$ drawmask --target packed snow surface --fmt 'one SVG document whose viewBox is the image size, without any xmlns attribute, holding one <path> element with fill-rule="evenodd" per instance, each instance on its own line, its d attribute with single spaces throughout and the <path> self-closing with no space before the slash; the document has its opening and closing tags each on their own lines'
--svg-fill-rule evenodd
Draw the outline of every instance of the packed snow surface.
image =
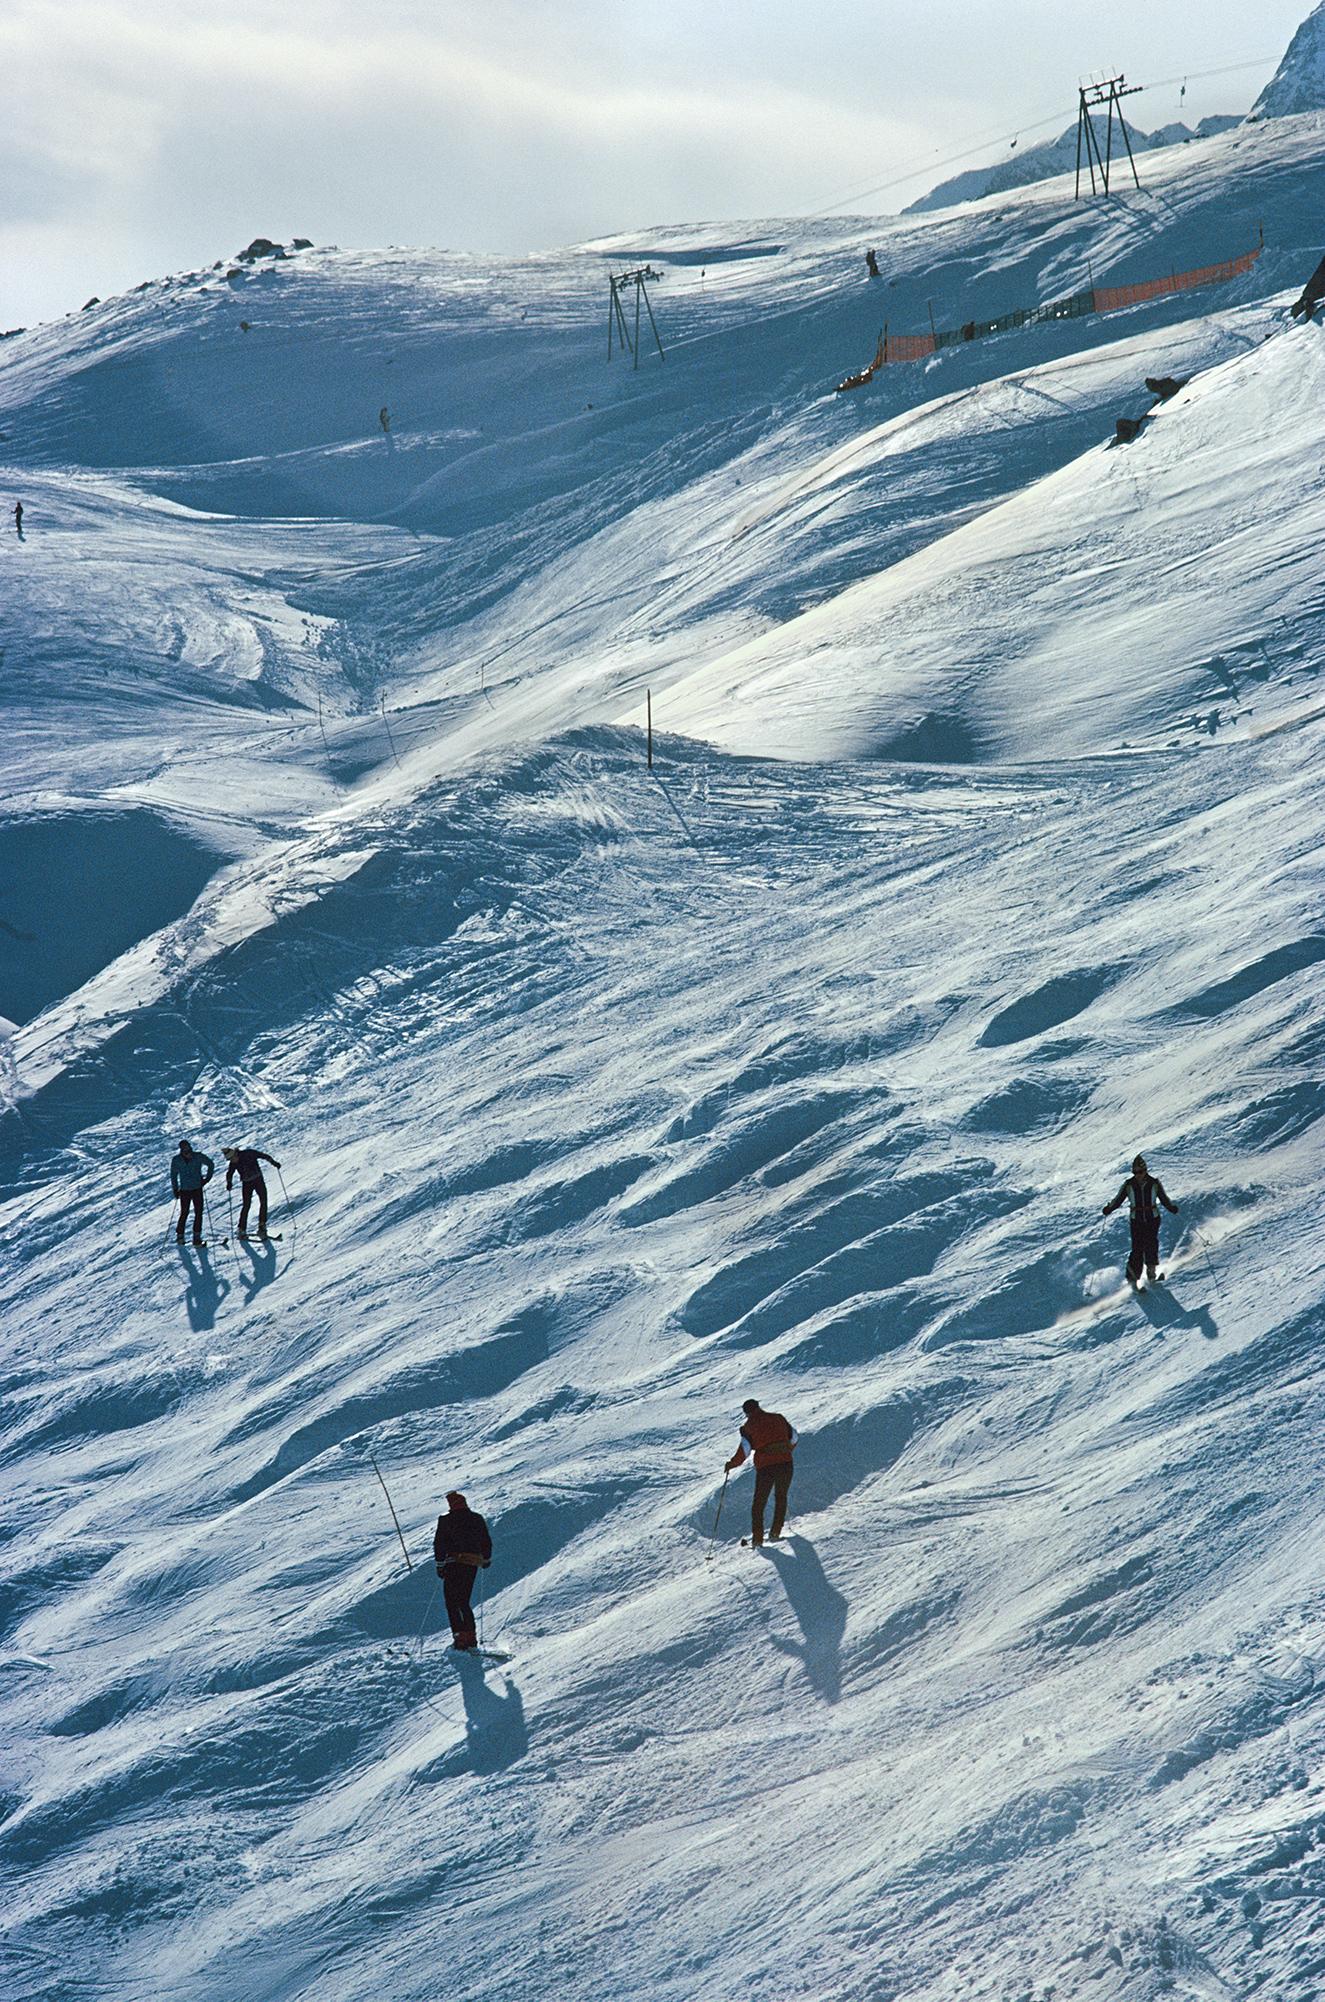
<svg viewBox="0 0 1325 2002">
<path fill-rule="evenodd" d="M 7 1506 L 0 1569 L 5 1992 L 29 2002 L 393 2002 L 807 1997 L 810 2002 L 1050 2002 L 1325 1997 L 1320 1160 L 1324 1043 L 1321 328 L 1286 313 L 1317 258 L 1325 120 L 1303 116 L 1148 157 L 1143 195 L 1074 208 L 1059 185 L 898 222 L 675 227 L 509 265 L 440 253 L 313 251 L 164 281 L 0 345 L 2 491 L 26 510 L 3 544 L 0 1231 Z M 1264 257 L 1231 286 L 970 344 L 834 396 L 890 324 L 949 323 L 1240 253 L 1262 225 Z M 166 1167 L 178 1137 L 271 1151 L 276 1242 L 235 1241 L 223 1181 L 211 1182 L 206 1247 L 174 1246 Z M 482 1660 L 449 1654 L 431 1564 L 432 1521 L 456 1485 L 493 1524 Z M 746 1396 L 790 1415 L 800 1435 L 788 1541 L 747 1551 L 750 1473 L 721 1480 Z M 1165 1227 L 1165 1286 L 1125 1287 L 1126 1221 L 1099 1215 L 1140 1147 L 1181 1207 Z M 648 262 L 665 353 L 606 359 L 607 273 Z M 1124 447 L 1113 422 L 1151 410 L 1145 376 L 1190 378 Z"/>
</svg>

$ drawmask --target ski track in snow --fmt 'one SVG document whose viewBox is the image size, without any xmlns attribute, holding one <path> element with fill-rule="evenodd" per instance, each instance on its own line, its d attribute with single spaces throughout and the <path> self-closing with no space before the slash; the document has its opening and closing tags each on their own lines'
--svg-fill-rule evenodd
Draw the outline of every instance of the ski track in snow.
<svg viewBox="0 0 1325 2002">
<path fill-rule="evenodd" d="M 724 2002 L 747 1987 L 842 2002 L 1056 2002 L 1323 1996 L 1320 1167 L 1322 1010 L 1319 325 L 1285 325 L 1285 304 L 1315 261 L 1324 118 L 1281 119 L 1145 159 L 1147 191 L 1098 212 L 1047 184 L 945 215 L 657 232 L 510 266 L 437 254 L 310 252 L 268 269 L 169 280 L 0 346 L 5 489 L 25 498 L 26 538 L 5 543 L 0 938 L 14 957 L 0 1001 L 0 1270 L 6 1511 L 0 1578 L 5 1991 L 31 2001 L 429 1998 L 460 1983 L 473 2000 Z M 1124 280 L 1242 249 L 1256 218 L 1267 252 L 1248 280 L 1133 312 L 986 341 L 833 398 L 876 334 L 1069 291 L 1086 265 Z M 282 1157 L 281 1243 L 236 1242 L 219 1178 L 202 1252 L 168 1235 L 166 1161 L 179 1133 L 207 1147 L 250 1136 Z M 484 1662 L 447 1655 L 430 1556 L 432 1517 L 457 1483 L 494 1523 Z M 719 1491 L 744 1397 L 754 1392 L 802 1432 L 787 1542 L 746 1552 L 750 1475 Z M 1126 1222 L 1098 1215 L 1140 1145 L 1182 1206 L 1164 1228 L 1168 1284 L 1134 1296 L 1121 1284 Z M 601 338 L 605 264 L 651 259 L 668 360 L 606 370 Z M 1106 443 L 1153 373 L 1193 376 L 1132 446 Z M 415 1568 L 406 1573 L 368 1453 L 387 1475 Z M 639 726 L 646 686 L 662 733 L 650 773 Z M 868 240 L 890 280 L 859 281 Z"/>
</svg>

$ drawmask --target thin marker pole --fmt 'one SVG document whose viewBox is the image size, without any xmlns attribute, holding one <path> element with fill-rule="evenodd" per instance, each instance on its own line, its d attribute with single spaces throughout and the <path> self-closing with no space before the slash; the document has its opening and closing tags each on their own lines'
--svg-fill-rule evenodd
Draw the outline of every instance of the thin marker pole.
<svg viewBox="0 0 1325 2002">
<path fill-rule="evenodd" d="M 651 690 L 646 690 L 647 738 L 647 768 L 651 770 L 653 765 L 653 750 L 651 704 Z"/>
<path fill-rule="evenodd" d="M 400 761 L 397 752 L 394 738 L 385 707 L 384 695 L 379 697 L 381 712 L 395 765 L 399 768 Z"/>
<path fill-rule="evenodd" d="M 370 1452 L 370 1461 L 376 1474 L 388 1504 L 409 1572 L 412 1573 L 413 1567 L 397 1515 L 383 1477 L 374 1455 Z"/>
</svg>

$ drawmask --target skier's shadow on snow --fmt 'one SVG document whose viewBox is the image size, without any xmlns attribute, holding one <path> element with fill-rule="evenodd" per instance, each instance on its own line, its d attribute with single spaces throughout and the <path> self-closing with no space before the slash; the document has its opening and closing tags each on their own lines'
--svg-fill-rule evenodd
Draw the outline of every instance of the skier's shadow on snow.
<svg viewBox="0 0 1325 2002">
<path fill-rule="evenodd" d="M 219 1305 L 230 1289 L 230 1283 L 213 1269 L 205 1248 L 193 1249 L 181 1245 L 177 1248 L 186 1273 L 185 1305 L 191 1328 L 196 1331 L 210 1330 L 214 1326 Z"/>
<path fill-rule="evenodd" d="M 460 1655 L 456 1659 L 466 1716 L 466 1737 L 471 1771 L 490 1774 L 515 1764 L 529 1749 L 522 1697 L 508 1674 L 504 1693 L 500 1695 L 486 1684 L 484 1662 L 472 1656 Z"/>
<path fill-rule="evenodd" d="M 250 1304 L 257 1294 L 276 1277 L 277 1269 L 277 1255 L 271 1241 L 249 1239 L 237 1240 L 238 1248 L 247 1254 L 252 1264 L 252 1273 L 246 1273 L 240 1266 L 240 1284 L 244 1294 L 245 1304 Z"/>
<path fill-rule="evenodd" d="M 1170 1291 L 1150 1293 L 1149 1289 L 1136 1295 L 1137 1300 L 1148 1320 L 1159 1331 L 1195 1328 L 1208 1340 L 1218 1339 L 1219 1329 L 1209 1306 L 1185 1309 Z"/>
<path fill-rule="evenodd" d="M 794 1535 L 779 1545 L 764 1544 L 764 1552 L 773 1560 L 805 1639 L 800 1644 L 772 1637 L 774 1646 L 802 1661 L 812 1687 L 827 1703 L 836 1703 L 841 1693 L 840 1643 L 846 1623 L 847 1600 L 827 1579 L 813 1546 L 804 1536 Z"/>
</svg>

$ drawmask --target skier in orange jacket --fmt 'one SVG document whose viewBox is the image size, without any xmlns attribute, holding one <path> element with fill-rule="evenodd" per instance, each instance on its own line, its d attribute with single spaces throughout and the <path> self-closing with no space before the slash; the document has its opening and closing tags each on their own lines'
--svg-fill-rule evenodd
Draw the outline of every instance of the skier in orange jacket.
<svg viewBox="0 0 1325 2002">
<path fill-rule="evenodd" d="M 743 1405 L 745 1416 L 736 1453 L 725 1464 L 728 1473 L 742 1466 L 748 1451 L 753 1453 L 755 1473 L 750 1542 L 756 1548 L 764 1543 L 764 1515 L 770 1492 L 775 1497 L 770 1540 L 780 1540 L 784 1526 L 789 1489 L 793 1475 L 793 1455 L 797 1434 L 784 1415 L 764 1410 L 755 1399 L 746 1399 Z"/>
</svg>

